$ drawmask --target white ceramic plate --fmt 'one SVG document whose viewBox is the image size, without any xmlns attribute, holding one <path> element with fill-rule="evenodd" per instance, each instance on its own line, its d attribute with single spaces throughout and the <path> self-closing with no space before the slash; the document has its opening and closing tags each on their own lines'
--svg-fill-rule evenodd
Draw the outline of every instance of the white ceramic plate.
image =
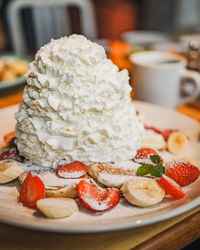
<svg viewBox="0 0 200 250">
<path fill-rule="evenodd" d="M 173 200 L 165 198 L 160 204 L 147 208 L 139 208 L 129 205 L 126 201 L 122 200 L 114 209 L 100 214 L 94 214 L 87 211 L 80 206 L 80 211 L 72 216 L 68 218 L 56 220 L 46 218 L 38 212 L 32 209 L 29 209 L 18 204 L 18 194 L 19 186 L 17 181 L 12 183 L 0 186 L 0 221 L 19 226 L 38 230 L 60 232 L 77 233 L 96 232 L 134 228 L 151 224 L 168 219 L 183 213 L 199 205 L 200 205 L 200 192 L 199 188 L 200 184 L 200 178 L 192 184 L 183 189 L 186 193 L 186 197 L 180 200 Z M 200 129 L 199 123 L 185 116 L 175 112 L 149 103 L 135 102 L 135 106 L 141 113 L 144 118 L 145 124 L 154 125 L 161 128 L 178 128 L 186 132 L 193 141 L 198 136 Z M 1 136 L 7 132 L 13 130 L 15 124 L 14 115 L 17 109 L 17 106 L 13 106 L 8 108 L 0 110 L 1 123 L 0 126 L 0 134 Z M 190 149 L 187 153 L 187 156 L 193 157 L 199 161 L 200 159 L 200 146 L 196 143 L 190 144 Z"/>
</svg>

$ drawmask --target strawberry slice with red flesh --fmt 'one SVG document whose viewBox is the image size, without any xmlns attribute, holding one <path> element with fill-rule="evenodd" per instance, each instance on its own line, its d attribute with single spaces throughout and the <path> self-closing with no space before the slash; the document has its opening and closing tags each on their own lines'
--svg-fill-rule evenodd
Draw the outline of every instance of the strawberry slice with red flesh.
<svg viewBox="0 0 200 250">
<path fill-rule="evenodd" d="M 151 164 L 152 163 L 150 159 L 150 155 L 158 155 L 158 153 L 154 150 L 150 148 L 140 148 L 139 150 L 138 148 L 136 155 L 134 159 L 135 161 L 141 164 L 149 164 L 149 163 Z M 161 156 L 160 159 L 162 159 Z"/>
<path fill-rule="evenodd" d="M 8 144 L 9 143 L 11 139 L 15 137 L 15 131 L 11 131 L 13 132 L 10 132 L 4 135 L 3 138 L 5 143 Z"/>
<path fill-rule="evenodd" d="M 118 189 L 114 188 L 106 188 L 104 189 L 96 186 L 95 184 L 86 182 L 87 181 L 83 180 L 82 181 L 81 180 L 77 186 L 78 194 L 78 195 L 84 207 L 91 211 L 96 212 L 101 212 L 112 208 L 117 205 L 120 199 L 120 194 Z"/>
<path fill-rule="evenodd" d="M 87 166 L 81 162 L 77 161 L 75 161 L 68 164 L 62 165 L 58 165 L 57 171 L 57 175 L 62 178 L 68 179 L 74 179 L 79 178 L 85 175 L 88 171 L 88 166 Z"/>
<path fill-rule="evenodd" d="M 44 184 L 41 179 L 37 176 L 32 174 L 30 171 L 22 184 L 20 192 L 19 200 L 23 205 L 31 208 L 36 206 L 36 202 L 40 199 L 46 198 L 45 197 L 45 188 Z"/>
<path fill-rule="evenodd" d="M 17 155 L 16 148 L 11 148 L 5 151 L 0 154 L 0 160 L 3 160 L 12 159 L 16 161 L 20 162 L 22 161 L 20 157 L 20 156 Z"/>
<path fill-rule="evenodd" d="M 186 186 L 190 184 L 196 180 L 199 177 L 200 173 L 199 169 L 195 166 L 185 161 L 175 161 L 177 160 L 170 162 L 165 166 L 166 170 L 165 174 L 172 179 L 181 186 Z"/>
<path fill-rule="evenodd" d="M 161 188 L 167 193 L 165 194 L 168 194 L 177 199 L 180 199 L 184 197 L 185 195 L 185 194 L 182 190 L 180 186 L 173 180 L 171 179 L 167 176 L 163 174 L 161 178 L 157 179 L 156 181 Z"/>
</svg>

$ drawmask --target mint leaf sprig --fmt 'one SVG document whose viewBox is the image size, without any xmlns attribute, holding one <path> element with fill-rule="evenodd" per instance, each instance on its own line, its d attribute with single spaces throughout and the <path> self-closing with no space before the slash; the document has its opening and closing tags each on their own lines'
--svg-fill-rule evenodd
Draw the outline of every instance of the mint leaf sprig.
<svg viewBox="0 0 200 250">
<path fill-rule="evenodd" d="M 137 170 L 137 175 L 142 176 L 149 174 L 151 174 L 151 175 L 156 177 L 160 177 L 165 173 L 165 169 L 163 165 L 162 166 L 163 160 L 158 156 L 160 155 L 150 155 L 150 160 L 151 160 L 153 164 L 144 164 L 140 166 Z"/>
</svg>

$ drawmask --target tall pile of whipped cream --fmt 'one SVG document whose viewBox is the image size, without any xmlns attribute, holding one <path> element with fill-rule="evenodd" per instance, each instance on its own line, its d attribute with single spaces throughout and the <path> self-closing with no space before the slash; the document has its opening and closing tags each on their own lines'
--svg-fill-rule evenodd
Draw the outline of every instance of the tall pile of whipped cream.
<svg viewBox="0 0 200 250">
<path fill-rule="evenodd" d="M 99 45 L 88 40 L 84 36 L 78 35 L 74 35 L 67 37 L 67 36 L 57 40 L 52 40 L 38 51 L 33 62 L 29 64 L 28 70 L 26 75 L 27 81 L 27 85 L 24 90 L 23 97 L 24 100 L 16 114 L 17 123 L 16 128 L 16 144 L 21 155 L 34 163 L 44 167 L 55 168 L 60 160 L 65 160 L 68 162 L 74 161 L 89 162 L 114 162 L 124 160 L 132 159 L 140 146 L 143 130 L 143 126 L 139 120 L 134 107 L 131 101 L 130 94 L 129 78 L 127 70 L 119 71 L 118 67 L 111 62 L 106 56 L 104 49 Z"/>
</svg>

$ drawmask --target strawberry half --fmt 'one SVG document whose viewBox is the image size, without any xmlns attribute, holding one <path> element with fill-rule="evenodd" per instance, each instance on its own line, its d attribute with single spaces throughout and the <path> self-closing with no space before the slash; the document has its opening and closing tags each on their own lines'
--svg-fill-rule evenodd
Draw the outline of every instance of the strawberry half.
<svg viewBox="0 0 200 250">
<path fill-rule="evenodd" d="M 151 163 L 150 156 L 151 155 L 158 155 L 158 153 L 154 150 L 150 148 L 140 148 L 139 150 L 138 148 L 136 155 L 134 159 L 135 161 L 141 164 L 147 164 Z M 162 159 L 161 156 L 160 159 Z"/>
<path fill-rule="evenodd" d="M 58 165 L 57 171 L 57 175 L 60 177 L 68 179 L 68 178 L 73 179 L 79 178 L 86 174 L 88 171 L 88 166 L 78 161 L 74 161 L 74 162 L 68 164 L 62 165 Z"/>
<path fill-rule="evenodd" d="M 31 208 L 36 206 L 36 202 L 40 199 L 41 199 L 45 198 L 45 188 L 44 184 L 41 179 L 37 176 L 32 175 L 32 174 L 30 171 L 22 184 L 20 192 L 19 200 L 23 205 Z"/>
<path fill-rule="evenodd" d="M 5 143 L 8 144 L 9 143 L 11 139 L 15 137 L 15 131 L 11 131 L 13 132 L 10 132 L 4 135 L 3 138 Z"/>
<path fill-rule="evenodd" d="M 86 182 L 87 181 L 83 180 L 82 181 L 81 180 L 77 186 L 78 194 L 78 195 L 84 207 L 94 212 L 101 212 L 112 208 L 117 205 L 120 199 L 120 194 L 118 189 L 112 188 L 108 188 L 104 189 L 96 186 L 95 184 Z"/>
<path fill-rule="evenodd" d="M 16 161 L 20 162 L 22 161 L 20 157 L 20 156 L 17 155 L 16 148 L 11 148 L 5 151 L 0 154 L 0 160 L 3 160 L 12 159 Z"/>
<path fill-rule="evenodd" d="M 185 195 L 185 194 L 182 190 L 180 186 L 174 181 L 167 176 L 163 174 L 161 178 L 157 179 L 156 181 L 159 185 L 166 193 L 167 194 L 168 194 L 177 199 L 180 199 L 184 197 Z"/>
<path fill-rule="evenodd" d="M 186 186 L 190 184 L 196 180 L 199 177 L 200 173 L 199 169 L 195 166 L 185 161 L 181 161 L 175 160 L 176 161 L 169 162 L 169 163 L 165 165 L 166 172 L 165 173 L 167 176 L 171 178 L 181 186 Z"/>
</svg>

